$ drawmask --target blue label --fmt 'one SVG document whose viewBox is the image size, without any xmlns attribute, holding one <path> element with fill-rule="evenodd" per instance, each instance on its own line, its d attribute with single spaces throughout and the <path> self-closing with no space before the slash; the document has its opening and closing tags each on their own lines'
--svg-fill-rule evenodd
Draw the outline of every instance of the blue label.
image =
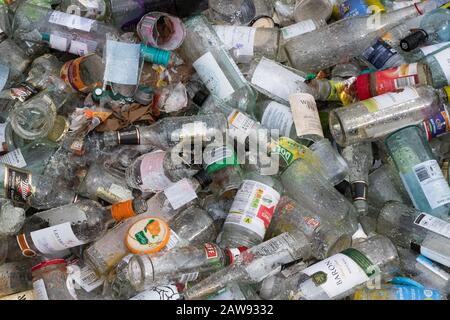
<svg viewBox="0 0 450 320">
<path fill-rule="evenodd" d="M 448 116 L 447 112 L 444 107 L 441 107 L 439 113 L 437 114 L 432 118 L 427 121 L 426 120 L 425 127 L 429 139 L 439 136 L 447 132 L 447 128 Z"/>
<path fill-rule="evenodd" d="M 407 286 L 392 286 L 392 292 L 396 300 L 441 300 L 441 295 L 439 291 L 434 289 L 419 288 L 415 287 Z"/>
<path fill-rule="evenodd" d="M 398 54 L 396 50 L 392 48 L 389 44 L 382 40 L 378 40 L 373 46 L 368 49 L 363 53 L 363 57 L 369 62 L 377 69 L 381 69 L 385 66 L 386 62 L 394 56 Z"/>
<path fill-rule="evenodd" d="M 346 0 L 340 5 L 339 9 L 341 16 L 341 17 L 345 18 L 355 16 L 363 16 L 370 15 L 371 11 L 365 0 Z"/>
</svg>

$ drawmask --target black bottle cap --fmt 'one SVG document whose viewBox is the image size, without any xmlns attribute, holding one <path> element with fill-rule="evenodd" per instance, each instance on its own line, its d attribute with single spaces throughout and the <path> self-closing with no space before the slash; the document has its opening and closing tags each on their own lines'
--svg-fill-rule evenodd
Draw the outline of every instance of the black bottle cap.
<svg viewBox="0 0 450 320">
<path fill-rule="evenodd" d="M 413 242 L 410 243 L 410 248 L 415 252 L 420 254 L 421 252 L 421 247 L 420 245 Z"/>
<path fill-rule="evenodd" d="M 192 177 L 195 178 L 197 180 L 202 188 L 206 188 L 208 186 L 212 183 L 212 181 L 209 175 L 206 171 L 206 170 L 203 169 L 199 171 Z"/>
<path fill-rule="evenodd" d="M 203 104 L 209 96 L 209 92 L 203 91 L 205 90 L 199 90 L 195 95 L 192 100 L 198 107 L 202 106 Z"/>
<path fill-rule="evenodd" d="M 428 37 L 428 34 L 423 30 L 420 29 L 415 32 L 401 40 L 400 43 L 402 50 L 409 52 L 417 48 L 422 44 L 425 42 Z"/>
</svg>

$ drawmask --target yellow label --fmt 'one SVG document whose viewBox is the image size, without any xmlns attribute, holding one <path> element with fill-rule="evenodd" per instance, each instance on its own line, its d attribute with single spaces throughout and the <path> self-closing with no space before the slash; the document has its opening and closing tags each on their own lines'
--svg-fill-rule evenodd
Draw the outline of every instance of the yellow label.
<svg viewBox="0 0 450 320">
<path fill-rule="evenodd" d="M 365 105 L 369 112 L 371 112 L 371 113 L 379 111 L 378 105 L 376 100 L 374 99 L 370 99 L 362 101 L 362 104 Z"/>
</svg>

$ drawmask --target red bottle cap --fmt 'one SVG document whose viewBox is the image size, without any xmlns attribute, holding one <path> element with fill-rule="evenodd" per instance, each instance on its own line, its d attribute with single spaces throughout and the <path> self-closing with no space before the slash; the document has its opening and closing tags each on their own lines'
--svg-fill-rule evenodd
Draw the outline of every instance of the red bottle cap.
<svg viewBox="0 0 450 320">
<path fill-rule="evenodd" d="M 371 98 L 372 96 L 370 93 L 369 83 L 370 79 L 370 74 L 362 74 L 357 77 L 356 82 L 356 87 L 359 99 L 361 100 L 365 100 Z"/>
</svg>

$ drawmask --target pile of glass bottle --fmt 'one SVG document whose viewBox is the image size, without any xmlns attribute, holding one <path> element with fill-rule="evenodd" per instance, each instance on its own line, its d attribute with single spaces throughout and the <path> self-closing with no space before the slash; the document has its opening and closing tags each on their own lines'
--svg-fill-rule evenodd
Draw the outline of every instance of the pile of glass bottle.
<svg viewBox="0 0 450 320">
<path fill-rule="evenodd" d="M 0 140 L 0 299 L 80 299 L 186 300 L 197 299 L 271 299 L 445 300 L 450 292 L 450 190 L 449 186 L 450 132 L 448 105 L 450 94 L 450 7 L 447 1 L 339 0 L 144 0 L 0 0 Z"/>
</svg>

